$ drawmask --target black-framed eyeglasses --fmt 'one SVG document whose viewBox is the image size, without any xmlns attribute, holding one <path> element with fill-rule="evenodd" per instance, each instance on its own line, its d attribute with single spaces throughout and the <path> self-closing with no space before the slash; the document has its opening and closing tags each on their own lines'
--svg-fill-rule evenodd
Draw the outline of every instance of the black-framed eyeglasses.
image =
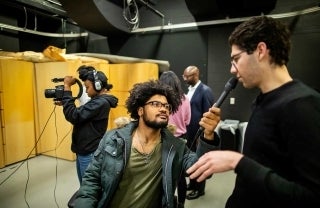
<svg viewBox="0 0 320 208">
<path fill-rule="evenodd" d="M 238 59 L 239 59 L 241 54 L 247 51 L 242 51 L 236 54 L 231 57 L 231 64 L 234 68 L 235 66 L 235 68 L 238 72 L 238 69 L 236 65 L 237 61 L 238 63 Z"/>
<path fill-rule="evenodd" d="M 167 103 L 163 103 L 159 101 L 150 101 L 144 104 L 146 105 L 150 105 L 155 108 L 160 109 L 163 107 L 170 112 L 171 112 L 172 108 L 172 107 L 171 105 Z"/>
</svg>

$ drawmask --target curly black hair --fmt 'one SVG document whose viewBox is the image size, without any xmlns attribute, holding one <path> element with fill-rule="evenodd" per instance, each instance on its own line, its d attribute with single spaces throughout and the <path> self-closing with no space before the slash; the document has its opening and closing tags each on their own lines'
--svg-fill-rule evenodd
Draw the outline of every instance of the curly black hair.
<svg viewBox="0 0 320 208">
<path fill-rule="evenodd" d="M 177 111 L 181 101 L 179 94 L 173 90 L 173 88 L 156 80 L 151 80 L 149 81 L 135 84 L 133 87 L 129 92 L 130 94 L 126 101 L 126 106 L 128 111 L 131 115 L 131 118 L 136 119 L 140 118 L 139 117 L 138 112 L 138 108 L 144 106 L 145 104 L 152 96 L 157 95 L 162 95 L 166 97 L 168 102 L 168 103 L 172 105 L 172 110 L 171 114 Z"/>
</svg>

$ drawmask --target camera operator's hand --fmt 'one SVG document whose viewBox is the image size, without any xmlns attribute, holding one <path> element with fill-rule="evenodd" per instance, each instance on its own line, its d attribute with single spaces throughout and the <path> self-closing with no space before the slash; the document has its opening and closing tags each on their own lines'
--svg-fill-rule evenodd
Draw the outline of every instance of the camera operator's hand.
<svg viewBox="0 0 320 208">
<path fill-rule="evenodd" d="M 76 78 L 75 78 L 71 76 L 65 76 L 64 79 L 64 90 L 67 91 L 71 91 L 71 86 L 76 83 Z"/>
</svg>

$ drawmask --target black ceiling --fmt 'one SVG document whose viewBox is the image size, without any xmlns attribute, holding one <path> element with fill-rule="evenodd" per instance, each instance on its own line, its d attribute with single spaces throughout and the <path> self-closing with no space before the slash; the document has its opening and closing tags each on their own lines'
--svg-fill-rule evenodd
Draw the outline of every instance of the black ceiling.
<svg viewBox="0 0 320 208">
<path fill-rule="evenodd" d="M 188 8 L 198 22 L 199 21 L 212 20 L 212 19 L 229 17 L 230 18 L 241 17 L 245 17 L 259 15 L 262 13 L 269 14 L 275 7 L 277 0 L 196 0 L 198 1 L 192 0 L 185 0 Z"/>
<path fill-rule="evenodd" d="M 1 0 L 1 4 L 12 7 L 23 11 L 16 14 L 17 15 L 23 16 L 24 14 L 23 10 L 27 9 L 35 13 L 40 14 L 54 18 L 63 18 L 72 23 L 76 23 L 80 26 L 90 31 L 101 35 L 130 34 L 132 27 L 123 17 L 123 0 L 79 0 L 75 1 L 67 0 Z M 200 0 L 176 0 L 181 5 L 185 4 L 196 21 L 202 21 L 216 19 L 227 16 L 232 17 L 237 17 L 255 15 L 263 13 L 268 14 L 275 6 L 276 0 Z M 168 5 L 168 0 L 126 0 L 126 2 L 133 2 L 137 3 L 138 8 L 150 6 L 148 13 L 152 7 L 156 8 L 161 4 L 162 7 Z M 147 18 L 143 18 L 146 22 Z M 140 13 L 147 10 L 143 10 Z"/>
</svg>

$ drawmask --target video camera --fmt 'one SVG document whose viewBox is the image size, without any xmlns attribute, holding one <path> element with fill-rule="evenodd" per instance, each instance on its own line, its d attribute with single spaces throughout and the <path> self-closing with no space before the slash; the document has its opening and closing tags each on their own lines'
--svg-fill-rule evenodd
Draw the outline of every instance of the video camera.
<svg viewBox="0 0 320 208">
<path fill-rule="evenodd" d="M 54 101 L 61 101 L 63 97 L 64 91 L 64 85 L 58 85 L 54 87 L 56 88 L 54 89 L 45 89 L 45 91 L 44 93 L 46 98 L 54 98 Z M 79 88 L 79 91 L 77 97 L 72 97 L 75 99 L 76 99 L 80 98 L 83 93 L 83 88 L 81 82 L 77 79 L 75 80 Z M 64 78 L 53 78 L 51 81 L 55 83 L 59 82 L 63 82 L 64 80 Z"/>
</svg>

